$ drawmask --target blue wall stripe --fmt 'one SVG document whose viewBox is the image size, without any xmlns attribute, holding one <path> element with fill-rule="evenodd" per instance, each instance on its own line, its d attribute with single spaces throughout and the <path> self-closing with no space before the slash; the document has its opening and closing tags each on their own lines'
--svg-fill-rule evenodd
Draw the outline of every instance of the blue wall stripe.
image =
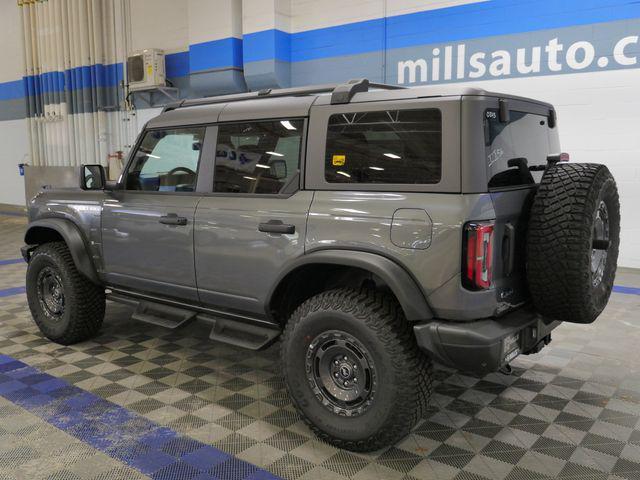
<svg viewBox="0 0 640 480">
<path fill-rule="evenodd" d="M 207 70 L 232 67 L 242 67 L 243 63 L 242 56 L 243 47 L 242 40 L 234 37 L 195 44 L 189 46 L 189 62 L 190 72 L 197 72 Z"/>
<path fill-rule="evenodd" d="M 52 425 L 154 479 L 173 480 L 189 479 L 268 480 L 278 480 L 277 476 L 213 447 L 178 433 L 167 427 L 161 426 L 135 413 L 53 376 L 43 373 L 35 368 L 6 355 L 0 355 L 0 395 Z"/>
<path fill-rule="evenodd" d="M 17 259 L 12 259 L 0 260 L 0 266 L 5 265 L 17 264 L 25 262 L 23 258 L 15 258 Z"/>
<path fill-rule="evenodd" d="M 24 85 L 22 80 L 13 81 L 0 83 L 0 100 L 10 100 L 23 98 L 25 95 L 25 90 Z"/>
<path fill-rule="evenodd" d="M 493 0 L 488 2 L 464 5 L 391 17 L 387 18 L 388 37 L 387 48 L 392 49 L 418 45 L 510 34 L 630 19 L 640 17 L 640 2 L 633 0 L 567 0 L 559 1 L 537 0 Z"/>
<path fill-rule="evenodd" d="M 241 40 L 234 37 L 190 45 L 188 52 L 180 52 L 166 55 L 166 69 L 168 78 L 176 78 L 206 70 L 233 67 L 242 67 L 243 63 L 273 60 L 296 62 L 358 54 L 474 38 L 480 38 L 534 31 L 623 20 L 640 17 L 640 1 L 634 0 L 491 0 L 483 2 L 412 13 L 299 32 L 293 34 L 273 29 L 248 34 Z M 9 100 L 46 93 L 88 88 L 117 86 L 122 79 L 122 64 L 103 65 L 99 64 L 27 77 L 22 80 L 0 83 L 0 100 Z"/>
<path fill-rule="evenodd" d="M 165 66 L 166 76 L 169 78 L 174 78 L 183 77 L 189 75 L 189 52 L 181 52 L 170 54 L 165 55 Z"/>
<path fill-rule="evenodd" d="M 288 41 L 290 45 L 290 61 L 297 62 L 330 57 L 350 55 L 376 51 L 466 39 L 486 37 L 623 20 L 640 17 L 640 2 L 635 0 L 569 0 L 559 1 L 537 0 L 494 0 L 485 2 L 444 8 L 364 21 L 289 34 L 283 32 L 275 39 L 279 49 L 285 49 Z M 259 61 L 276 57 L 271 55 L 273 47 L 268 40 L 273 29 L 244 35 L 245 42 L 249 42 L 255 49 L 245 44 L 245 62 Z"/>
<path fill-rule="evenodd" d="M 14 287 L 0 290 L 0 298 L 5 297 L 12 296 L 25 293 L 27 289 L 23 286 L 19 287 Z"/>
<path fill-rule="evenodd" d="M 23 88 L 27 96 L 38 95 L 44 93 L 61 92 L 87 88 L 93 88 L 114 87 L 119 85 L 123 78 L 123 68 L 121 63 L 107 65 L 99 64 L 88 66 L 75 67 L 64 71 L 49 72 L 38 75 L 23 77 Z"/>
<path fill-rule="evenodd" d="M 244 49 L 244 63 L 268 60 L 275 60 L 291 62 L 291 41 L 292 35 L 286 32 L 275 29 L 262 31 L 243 35 Z"/>
</svg>

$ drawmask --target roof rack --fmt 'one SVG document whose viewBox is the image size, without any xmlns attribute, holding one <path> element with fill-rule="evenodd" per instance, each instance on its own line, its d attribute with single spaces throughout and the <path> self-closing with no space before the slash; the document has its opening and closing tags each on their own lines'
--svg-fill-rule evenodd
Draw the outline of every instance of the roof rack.
<svg viewBox="0 0 640 480">
<path fill-rule="evenodd" d="M 177 109 L 178 108 L 233 102 L 252 99 L 273 98 L 291 96 L 300 96 L 327 93 L 331 93 L 331 104 L 348 104 L 356 93 L 367 92 L 370 88 L 390 90 L 405 89 L 406 87 L 394 85 L 378 83 L 372 83 L 366 78 L 360 79 L 353 79 L 343 84 L 331 84 L 301 87 L 278 89 L 273 90 L 269 88 L 257 91 L 238 94 L 225 95 L 195 99 L 183 100 L 169 104 L 163 109 L 163 112 Z"/>
</svg>

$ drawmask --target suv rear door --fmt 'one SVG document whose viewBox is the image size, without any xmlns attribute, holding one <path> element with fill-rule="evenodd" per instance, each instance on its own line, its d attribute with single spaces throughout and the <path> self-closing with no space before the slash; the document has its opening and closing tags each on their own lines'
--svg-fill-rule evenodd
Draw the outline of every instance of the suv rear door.
<svg viewBox="0 0 640 480">
<path fill-rule="evenodd" d="M 201 126 L 150 128 L 141 137 L 125 172 L 119 189 L 110 193 L 110 197 L 104 201 L 102 220 L 103 257 L 107 281 L 111 286 L 188 300 L 197 300 L 193 254 L 193 224 L 195 208 L 201 196 L 197 191 L 197 183 L 204 179 L 201 155 L 204 145 L 206 128 Z"/>
<path fill-rule="evenodd" d="M 201 302 L 224 310 L 241 312 L 264 316 L 266 297 L 282 268 L 284 263 L 303 254 L 307 215 L 314 193 L 301 190 L 300 171 L 303 156 L 306 127 L 306 115 L 313 97 L 302 98 L 247 101 L 229 104 L 222 112 L 218 126 L 213 186 L 196 208 L 195 257 L 197 284 Z"/>
</svg>

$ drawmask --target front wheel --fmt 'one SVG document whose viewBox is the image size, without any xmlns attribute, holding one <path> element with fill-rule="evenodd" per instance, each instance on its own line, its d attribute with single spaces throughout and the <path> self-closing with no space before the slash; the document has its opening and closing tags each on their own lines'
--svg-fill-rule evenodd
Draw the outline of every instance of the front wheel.
<svg viewBox="0 0 640 480">
<path fill-rule="evenodd" d="M 408 433 L 421 417 L 430 396 L 432 377 L 430 360 L 418 349 L 415 339 L 399 305 L 390 295 L 368 290 L 336 289 L 319 294 L 305 301 L 294 313 L 288 323 L 283 336 L 281 356 L 285 380 L 294 404 L 305 421 L 320 438 L 338 447 L 358 451 L 373 451 L 397 442 Z"/>
<path fill-rule="evenodd" d="M 78 272 L 67 246 L 62 242 L 52 242 L 37 247 L 30 259 L 27 271 L 26 282 L 27 297 L 30 310 L 35 321 L 42 333 L 48 338 L 60 344 L 69 345 L 89 338 L 96 334 L 102 324 L 105 311 L 105 294 L 103 288 L 92 283 Z"/>
</svg>

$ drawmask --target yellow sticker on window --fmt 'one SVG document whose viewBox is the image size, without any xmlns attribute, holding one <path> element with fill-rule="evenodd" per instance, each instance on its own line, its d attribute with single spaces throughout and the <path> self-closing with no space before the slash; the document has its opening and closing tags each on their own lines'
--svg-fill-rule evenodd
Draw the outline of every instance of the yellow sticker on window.
<svg viewBox="0 0 640 480">
<path fill-rule="evenodd" d="M 346 161 L 346 156 L 344 155 L 333 155 L 332 158 L 332 165 L 335 166 L 344 166 Z"/>
</svg>

